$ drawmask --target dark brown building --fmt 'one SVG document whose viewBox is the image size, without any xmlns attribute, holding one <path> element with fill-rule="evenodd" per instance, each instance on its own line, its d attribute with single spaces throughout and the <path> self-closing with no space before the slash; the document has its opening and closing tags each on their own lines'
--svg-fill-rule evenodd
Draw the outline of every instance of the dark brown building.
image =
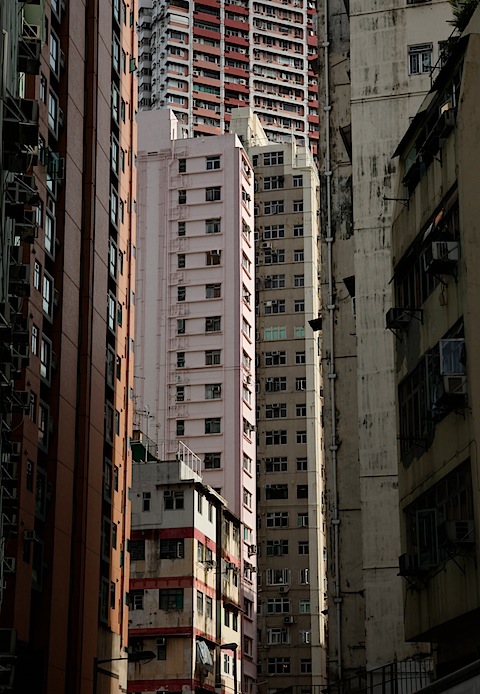
<svg viewBox="0 0 480 694">
<path fill-rule="evenodd" d="M 2 439 L 3 599 L 0 615 L 0 652 L 16 657 L 1 660 L 12 665 L 0 677 L 14 692 L 83 693 L 102 692 L 126 689 L 126 662 L 117 660 L 97 666 L 96 660 L 126 659 L 128 567 L 130 456 L 129 445 L 133 408 L 133 306 L 135 203 L 135 4 L 118 0 L 86 3 L 66 0 L 37 0 L 37 4 L 13 2 L 17 26 L 8 27 L 13 39 L 19 31 L 18 52 L 8 41 L 10 85 L 2 85 L 3 174 L 8 194 L 4 209 L 8 234 L 2 238 L 2 267 L 9 267 L 1 311 L 7 339 L 2 354 Z M 115 672 L 109 677 L 101 669 Z"/>
</svg>

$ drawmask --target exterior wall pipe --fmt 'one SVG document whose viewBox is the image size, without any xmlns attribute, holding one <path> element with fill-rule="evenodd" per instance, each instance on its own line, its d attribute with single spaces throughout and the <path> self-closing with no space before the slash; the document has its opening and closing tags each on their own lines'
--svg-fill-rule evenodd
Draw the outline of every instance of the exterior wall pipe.
<svg viewBox="0 0 480 694">
<path fill-rule="evenodd" d="M 330 384 L 331 406 L 331 444 L 329 448 L 331 453 L 332 467 L 333 502 L 334 558 L 334 601 L 336 613 L 337 629 L 337 674 L 341 690 L 342 670 L 342 629 L 341 622 L 342 614 L 341 607 L 342 601 L 340 587 L 339 537 L 340 527 L 337 476 L 337 439 L 335 414 L 336 410 L 335 391 L 335 354 L 334 349 L 335 307 L 333 291 L 333 276 L 332 247 L 334 240 L 332 233 L 332 209 L 330 123 L 331 108 L 330 99 L 329 68 L 329 0 L 324 0 L 324 61 L 325 101 L 324 105 L 325 119 L 325 171 L 327 214 L 327 227 L 326 232 L 328 275 L 328 305 L 330 333 L 330 353 L 328 377 Z"/>
</svg>

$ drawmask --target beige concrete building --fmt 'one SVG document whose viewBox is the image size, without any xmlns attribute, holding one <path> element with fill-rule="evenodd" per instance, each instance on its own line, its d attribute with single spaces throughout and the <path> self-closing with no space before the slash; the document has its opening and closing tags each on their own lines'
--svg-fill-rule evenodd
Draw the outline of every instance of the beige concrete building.
<svg viewBox="0 0 480 694">
<path fill-rule="evenodd" d="M 129 640 L 131 653 L 150 651 L 155 657 L 144 663 L 130 664 L 128 692 L 155 693 L 159 691 L 184 693 L 195 692 L 201 693 L 242 691 L 241 676 L 241 602 L 240 598 L 241 528 L 240 520 L 229 511 L 225 500 L 201 480 L 201 459 L 180 441 L 175 441 L 175 449 L 170 445 L 160 446 L 163 452 L 175 450 L 175 455 L 163 453 L 161 460 L 154 457 L 159 448 L 136 431 L 132 443 L 134 459 L 132 489 L 132 523 Z"/>
<path fill-rule="evenodd" d="M 251 118 L 247 109 L 240 109 L 232 115 L 231 130 L 238 133 L 251 158 L 255 176 L 256 326 L 257 459 L 258 571 L 259 608 L 258 621 L 258 692 L 293 690 L 307 693 L 326 684 L 325 586 L 326 552 L 323 496 L 322 413 L 322 387 L 319 337 L 307 322 L 318 318 L 320 306 L 319 201 L 318 174 L 309 150 L 292 144 L 268 143 L 256 117 Z"/>
<path fill-rule="evenodd" d="M 324 278 L 322 299 L 324 355 L 323 369 L 329 385 L 325 393 L 325 423 L 329 565 L 329 679 L 332 686 L 364 670 L 381 669 L 394 661 L 403 661 L 426 649 L 405 644 L 403 629 L 403 599 L 397 559 L 399 539 L 394 381 L 393 337 L 385 328 L 384 319 L 391 295 L 390 228 L 395 185 L 395 163 L 391 158 L 401 136 L 431 83 L 431 67 L 439 61 L 443 42 L 452 31 L 446 20 L 451 16 L 449 4 L 443 0 L 420 2 L 393 0 L 380 3 L 368 0 L 352 3 L 332 0 L 321 4 L 318 33 L 321 41 L 319 107 L 325 113 L 324 134 L 325 149 L 319 163 L 325 198 L 323 206 Z"/>
<path fill-rule="evenodd" d="M 401 514 L 401 540 L 400 573 L 402 577 L 406 639 L 433 642 L 437 678 L 476 662 L 479 656 L 478 620 L 480 612 L 478 561 L 479 511 L 477 443 L 479 424 L 479 369 L 476 353 L 478 345 L 479 254 L 477 173 L 480 46 L 480 9 L 477 9 L 465 33 L 453 48 L 448 59 L 396 151 L 400 158 L 400 181 L 395 197 L 406 197 L 407 205 L 397 205 L 392 237 L 394 306 L 387 312 L 387 324 L 395 334 L 395 391 L 397 395 L 399 490 Z M 472 681 L 463 684 L 463 692 L 478 686 L 478 667 L 460 675 Z M 452 680 L 445 681 L 443 691 L 451 688 Z"/>
</svg>

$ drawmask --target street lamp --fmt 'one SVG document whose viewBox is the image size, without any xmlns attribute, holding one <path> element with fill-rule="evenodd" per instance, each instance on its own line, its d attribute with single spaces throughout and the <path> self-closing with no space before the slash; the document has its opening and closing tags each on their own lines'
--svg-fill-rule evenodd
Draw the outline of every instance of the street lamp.
<svg viewBox="0 0 480 694">
<path fill-rule="evenodd" d="M 238 694 L 237 681 L 237 657 L 236 652 L 239 644 L 231 642 L 233 643 L 221 644 L 220 647 L 221 650 L 231 650 L 234 652 L 233 661 L 233 667 L 234 689 L 234 694 Z"/>
<path fill-rule="evenodd" d="M 93 684 L 93 690 L 92 694 L 97 694 L 97 687 L 98 673 L 102 674 L 115 679 L 119 679 L 119 675 L 115 673 L 100 667 L 100 665 L 117 661 L 125 661 L 138 663 L 139 662 L 149 662 L 155 658 L 155 653 L 151 651 L 141 651 L 130 653 L 127 658 L 120 657 L 114 658 L 100 659 L 96 657 L 94 659 Z"/>
</svg>

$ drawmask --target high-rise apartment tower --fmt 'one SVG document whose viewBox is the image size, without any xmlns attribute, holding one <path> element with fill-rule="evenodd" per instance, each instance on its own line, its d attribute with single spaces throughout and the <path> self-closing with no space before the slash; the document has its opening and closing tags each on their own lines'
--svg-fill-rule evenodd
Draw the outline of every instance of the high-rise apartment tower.
<svg viewBox="0 0 480 694">
<path fill-rule="evenodd" d="M 139 16 L 139 105 L 141 109 L 171 107 L 188 136 L 218 134 L 228 130 L 232 109 L 248 105 L 254 110 L 272 141 L 289 141 L 293 138 L 303 147 L 307 141 L 315 154 L 318 141 L 317 83 L 311 65 L 317 50 L 315 30 L 316 14 L 314 0 L 200 0 L 142 0 Z"/>
<path fill-rule="evenodd" d="M 179 439 L 183 441 L 201 458 L 203 480 L 227 500 L 230 509 L 242 521 L 241 574 L 241 602 L 243 613 L 238 628 L 243 637 L 241 651 L 243 692 L 250 693 L 256 678 L 256 531 L 254 342 L 255 338 L 253 200 L 253 173 L 250 162 L 237 135 L 225 135 L 212 138 L 176 139 L 177 121 L 171 109 L 140 113 L 139 200 L 136 354 L 135 386 L 139 424 L 154 441 L 171 441 L 175 451 Z M 230 605 L 223 604 L 225 622 L 232 619 Z"/>
</svg>

